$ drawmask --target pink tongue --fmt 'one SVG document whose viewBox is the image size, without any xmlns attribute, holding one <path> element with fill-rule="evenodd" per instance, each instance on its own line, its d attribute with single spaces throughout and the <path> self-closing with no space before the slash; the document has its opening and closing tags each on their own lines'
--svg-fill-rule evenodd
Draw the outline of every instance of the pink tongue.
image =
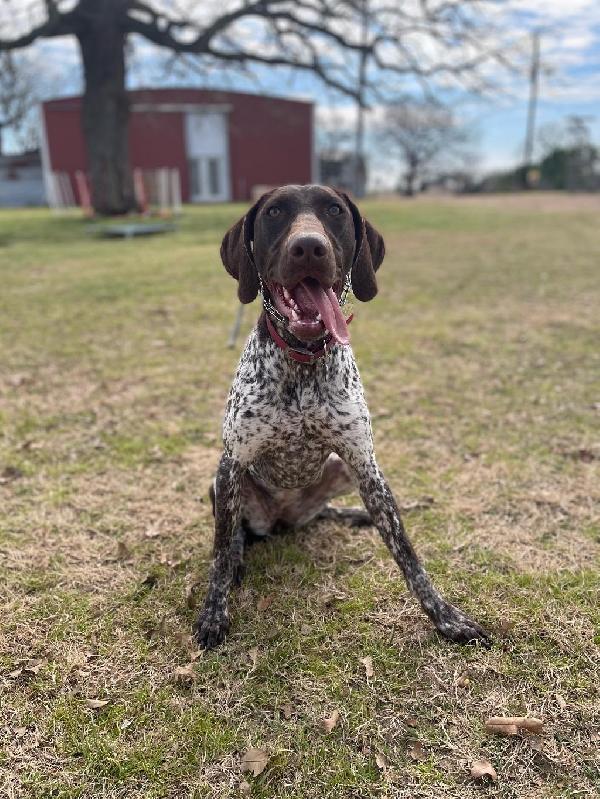
<svg viewBox="0 0 600 799">
<path fill-rule="evenodd" d="M 349 343 L 350 339 L 346 321 L 334 291 L 330 288 L 325 290 L 315 279 L 308 281 L 302 281 L 296 288 L 294 294 L 299 305 L 307 304 L 302 302 L 307 295 L 319 312 L 326 328 L 337 342 L 344 345 Z"/>
</svg>

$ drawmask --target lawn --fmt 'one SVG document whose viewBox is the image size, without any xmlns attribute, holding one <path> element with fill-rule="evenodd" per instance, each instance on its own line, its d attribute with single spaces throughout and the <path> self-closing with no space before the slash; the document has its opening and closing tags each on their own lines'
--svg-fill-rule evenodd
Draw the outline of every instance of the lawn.
<svg viewBox="0 0 600 799">
<path fill-rule="evenodd" d="M 97 241 L 80 219 L 37 210 L 0 214 L 0 738 L 0 795 L 10 797 L 106 797 L 191 799 L 244 796 L 294 799 L 456 797 L 597 797 L 600 726 L 600 575 L 600 204 L 566 200 L 536 204 L 501 198 L 485 201 L 364 202 L 364 212 L 385 234 L 389 254 L 380 271 L 380 296 L 366 306 L 356 302 L 352 335 L 370 406 L 379 458 L 399 501 L 411 536 L 440 589 L 495 634 L 492 650 L 451 645 L 433 632 L 374 530 L 353 531 L 324 522 L 251 548 L 246 582 L 233 598 L 233 630 L 223 648 L 199 654 L 188 635 L 208 578 L 212 527 L 207 488 L 219 454 L 221 412 L 240 351 L 227 349 L 226 338 L 236 310 L 235 285 L 219 263 L 219 238 L 243 209 L 234 206 L 187 208 L 177 233 L 157 239 Z M 485 732 L 485 719 L 500 715 L 536 716 L 544 721 L 543 734 L 502 737 Z M 269 762 L 259 776 L 240 770 L 248 748 L 263 749 Z M 498 781 L 474 780 L 472 762 L 486 759 L 495 767 Z M 257 303 L 246 311 L 244 333 L 259 311 Z"/>
</svg>

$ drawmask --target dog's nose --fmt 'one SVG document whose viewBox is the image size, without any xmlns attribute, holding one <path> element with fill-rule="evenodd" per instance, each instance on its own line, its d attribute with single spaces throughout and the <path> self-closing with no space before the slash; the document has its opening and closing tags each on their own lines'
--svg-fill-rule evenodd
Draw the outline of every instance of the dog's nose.
<svg viewBox="0 0 600 799">
<path fill-rule="evenodd" d="M 326 241 L 323 237 L 313 234 L 305 234 L 296 236 L 289 242 L 288 249 L 289 255 L 292 262 L 297 265 L 307 265 L 311 262 L 319 262 L 327 256 L 327 248 Z"/>
</svg>

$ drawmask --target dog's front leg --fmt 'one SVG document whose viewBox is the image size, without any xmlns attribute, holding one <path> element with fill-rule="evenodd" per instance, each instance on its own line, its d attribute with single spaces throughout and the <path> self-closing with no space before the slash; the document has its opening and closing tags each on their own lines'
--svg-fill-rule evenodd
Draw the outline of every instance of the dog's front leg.
<svg viewBox="0 0 600 799">
<path fill-rule="evenodd" d="M 206 598 L 195 627 L 195 636 L 199 646 L 205 649 L 213 648 L 222 642 L 229 630 L 228 596 L 233 576 L 233 556 L 232 543 L 239 524 L 241 487 L 243 468 L 239 461 L 223 454 L 218 468 L 215 485 L 215 531 L 212 568 Z"/>
<path fill-rule="evenodd" d="M 354 461 L 354 469 L 363 501 L 373 521 L 394 558 L 400 567 L 410 589 L 419 600 L 425 612 L 430 618 L 439 632 L 448 639 L 461 643 L 477 641 L 489 647 L 490 641 L 489 637 L 482 627 L 457 608 L 445 600 L 435 587 L 419 559 L 406 533 L 393 495 L 372 454 L 369 459 Z"/>
</svg>

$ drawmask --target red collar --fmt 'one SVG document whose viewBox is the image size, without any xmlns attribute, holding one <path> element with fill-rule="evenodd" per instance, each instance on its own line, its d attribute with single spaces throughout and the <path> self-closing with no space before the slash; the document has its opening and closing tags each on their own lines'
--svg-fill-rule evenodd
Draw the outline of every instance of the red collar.
<svg viewBox="0 0 600 799">
<path fill-rule="evenodd" d="M 271 321 L 270 316 L 267 311 L 266 316 L 266 322 L 268 330 L 275 344 L 288 354 L 290 358 L 301 363 L 313 363 L 325 354 L 332 339 L 331 333 L 323 340 L 323 345 L 320 349 L 313 352 L 305 350 L 300 350 L 293 347 L 283 339 Z M 348 325 L 354 317 L 352 313 L 346 321 Z"/>
</svg>

